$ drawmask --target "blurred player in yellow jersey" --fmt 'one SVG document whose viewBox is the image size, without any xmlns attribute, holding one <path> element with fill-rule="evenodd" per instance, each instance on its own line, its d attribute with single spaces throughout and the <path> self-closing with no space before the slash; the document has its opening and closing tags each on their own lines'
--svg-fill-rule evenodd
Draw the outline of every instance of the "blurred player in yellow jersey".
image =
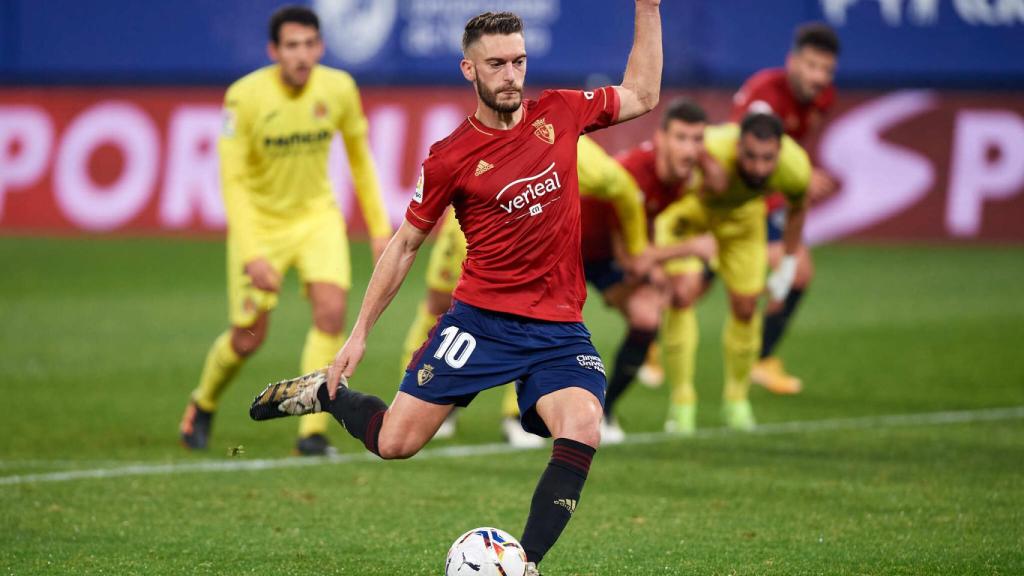
<svg viewBox="0 0 1024 576">
<path fill-rule="evenodd" d="M 216 339 L 206 358 L 198 386 L 193 392 L 179 428 L 183 445 L 191 449 L 205 449 L 220 396 L 245 359 L 259 348 L 266 336 L 270 312 L 276 305 L 283 275 L 295 266 L 311 306 L 313 324 L 306 337 L 300 369 L 304 373 L 328 365 L 344 342 L 345 302 L 350 283 L 350 262 L 344 220 L 337 207 L 327 169 L 329 148 L 335 132 L 342 133 L 358 200 L 369 229 L 374 257 L 379 257 L 391 233 L 367 139 L 367 124 L 354 80 L 343 71 L 317 65 L 323 54 L 318 17 L 306 7 L 288 6 L 277 11 L 271 19 L 268 52 L 275 64 L 255 71 L 229 86 L 225 99 L 225 122 L 219 146 L 222 184 L 228 223 L 227 262 L 230 329 Z M 330 414 L 307 415 L 300 420 L 297 452 L 304 455 L 321 455 L 332 451 L 326 435 Z"/>
<path fill-rule="evenodd" d="M 581 196 L 586 200 L 609 202 L 618 220 L 619 239 L 628 265 L 629 280 L 609 286 L 599 286 L 607 303 L 621 309 L 626 317 L 641 307 L 629 305 L 630 297 L 647 284 L 638 281 L 649 273 L 656 262 L 648 246 L 647 218 L 644 211 L 643 194 L 631 174 L 589 137 L 584 136 L 579 139 L 577 161 Z M 446 216 L 431 252 L 426 275 L 427 296 L 418 309 L 417 315 L 407 334 L 401 366 L 403 372 L 411 357 L 425 340 L 440 315 L 448 310 L 452 302 L 452 294 L 459 279 L 466 254 L 466 240 L 453 213 L 449 212 Z M 519 423 L 515 391 L 512 385 L 505 388 L 502 404 L 502 430 L 508 442 L 521 448 L 542 445 L 543 439 L 524 431 Z M 697 241 L 684 248 L 684 252 L 706 257 L 714 245 Z M 454 434 L 454 416 L 450 416 L 435 437 L 447 437 Z M 615 227 L 606 230 L 607 235 L 615 233 Z"/>
<path fill-rule="evenodd" d="M 741 123 L 710 127 L 705 130 L 705 147 L 729 176 L 723 192 L 703 191 L 685 196 L 666 209 L 655 221 L 655 239 L 659 246 L 671 245 L 708 231 L 714 235 L 718 245 L 718 271 L 727 288 L 730 310 L 723 333 L 725 380 L 723 395 L 723 415 L 727 426 L 743 430 L 753 429 L 755 422 L 748 398 L 750 371 L 759 355 L 761 331 L 758 301 L 766 287 L 767 251 L 765 194 L 776 191 L 781 192 L 787 204 L 787 225 L 783 237 L 785 254 L 793 255 L 800 249 L 805 210 L 805 196 L 811 173 L 811 166 L 807 154 L 791 137 L 784 135 L 782 122 L 774 115 L 754 113 L 745 117 Z M 696 421 L 696 395 L 693 383 L 698 332 L 693 305 L 701 292 L 703 264 L 694 257 L 668 262 L 665 267 L 672 288 L 671 303 L 663 328 L 666 374 L 672 387 L 671 406 L 666 430 L 682 434 L 693 434 Z M 767 279 L 767 288 L 775 300 L 784 299 L 793 282 L 793 274 L 779 269 Z"/>
</svg>

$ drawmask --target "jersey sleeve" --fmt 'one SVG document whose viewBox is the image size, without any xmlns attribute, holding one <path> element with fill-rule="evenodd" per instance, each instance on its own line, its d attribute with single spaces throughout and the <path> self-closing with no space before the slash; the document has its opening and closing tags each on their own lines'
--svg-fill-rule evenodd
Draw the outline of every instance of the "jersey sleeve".
<svg viewBox="0 0 1024 576">
<path fill-rule="evenodd" d="M 578 170 L 580 194 L 612 203 L 619 221 L 627 251 L 632 255 L 640 254 L 647 246 L 647 225 L 640 188 L 627 170 L 605 152 L 596 142 L 586 137 L 580 137 L 578 144 Z"/>
<path fill-rule="evenodd" d="M 347 138 L 365 137 L 368 130 L 368 123 L 363 111 L 359 92 L 355 81 L 347 74 L 341 73 L 338 81 L 341 110 L 338 119 L 338 130 Z"/>
<path fill-rule="evenodd" d="M 619 102 L 618 95 L 613 87 L 607 86 L 591 91 L 569 90 L 560 90 L 554 91 L 567 105 L 577 124 L 578 133 L 582 134 L 610 126 L 616 122 L 619 112 Z"/>
<path fill-rule="evenodd" d="M 340 80 L 340 96 L 341 111 L 338 128 L 342 135 L 358 202 L 371 237 L 376 238 L 387 238 L 393 233 L 381 194 L 379 181 L 367 138 L 367 121 L 362 109 L 359 93 L 355 82 L 345 73 Z"/>
<path fill-rule="evenodd" d="M 429 232 L 443 215 L 446 208 L 451 203 L 455 188 L 453 172 L 447 168 L 440 155 L 433 153 L 423 163 L 420 174 L 413 197 L 406 211 L 406 220 L 414 226 L 424 231 Z"/>
<path fill-rule="evenodd" d="M 250 149 L 251 115 L 248 111 L 251 104 L 241 85 L 235 84 L 229 88 L 225 96 L 222 133 L 218 143 L 222 190 L 229 233 L 238 247 L 243 262 L 248 262 L 262 255 L 255 229 L 255 216 L 250 197 L 251 192 L 247 184 L 247 172 Z"/>
<path fill-rule="evenodd" d="M 780 150 L 777 173 L 778 177 L 774 188 L 780 191 L 791 205 L 804 206 L 807 188 L 809 184 L 812 168 L 808 155 L 802 147 L 793 139 L 784 134 Z"/>
</svg>

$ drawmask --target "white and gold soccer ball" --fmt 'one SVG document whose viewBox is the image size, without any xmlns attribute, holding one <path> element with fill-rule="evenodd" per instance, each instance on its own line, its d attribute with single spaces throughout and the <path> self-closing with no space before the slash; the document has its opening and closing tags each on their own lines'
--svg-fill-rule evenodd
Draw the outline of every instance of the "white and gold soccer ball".
<svg viewBox="0 0 1024 576">
<path fill-rule="evenodd" d="M 488 527 L 480 527 L 468 531 L 455 540 L 448 553 L 445 565 L 445 576 L 521 576 L 525 574 L 527 561 L 525 552 L 519 542 L 509 534 L 499 529 Z"/>
</svg>

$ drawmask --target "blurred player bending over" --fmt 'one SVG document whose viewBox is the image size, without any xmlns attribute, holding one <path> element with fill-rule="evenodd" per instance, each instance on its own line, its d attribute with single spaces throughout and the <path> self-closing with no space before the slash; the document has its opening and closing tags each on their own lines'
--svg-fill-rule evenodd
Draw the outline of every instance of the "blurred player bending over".
<svg viewBox="0 0 1024 576">
<path fill-rule="evenodd" d="M 229 87 L 225 99 L 225 127 L 219 146 L 224 197 L 228 223 L 228 291 L 231 328 L 217 339 L 207 355 L 198 387 L 194 390 L 180 426 L 182 444 L 191 449 L 205 449 L 220 396 L 245 359 L 259 348 L 266 335 L 270 312 L 276 305 L 282 277 L 289 268 L 296 267 L 312 309 L 313 325 L 307 335 L 300 368 L 308 372 L 327 365 L 343 342 L 346 293 L 350 284 L 350 261 L 343 217 L 339 212 L 327 172 L 328 151 L 335 132 L 342 132 L 357 195 L 371 234 L 375 258 L 381 253 L 391 232 L 367 140 L 367 126 L 356 85 L 346 72 L 317 65 L 323 53 L 317 16 L 305 7 L 284 7 L 272 15 L 268 53 L 277 64 L 254 71 Z M 300 420 L 297 452 L 307 455 L 325 454 L 331 449 L 326 437 L 329 415 L 309 415 Z"/>
<path fill-rule="evenodd" d="M 809 134 L 820 129 L 823 118 L 835 101 L 836 93 L 833 82 L 840 45 L 835 32 L 825 24 L 811 23 L 798 28 L 784 69 L 769 69 L 758 72 L 745 83 L 735 96 L 732 120 L 738 122 L 749 112 L 769 112 L 782 119 L 785 133 L 800 143 L 805 142 Z M 772 292 L 765 315 L 760 360 L 751 372 L 752 381 L 775 393 L 786 394 L 798 393 L 802 387 L 801 380 L 787 373 L 781 361 L 774 352 L 812 279 L 814 270 L 810 252 L 803 245 L 793 257 L 783 256 L 782 236 L 785 225 L 785 204 L 779 193 L 768 196 L 768 226 L 770 266 L 794 278 L 793 287 L 786 296 Z M 815 167 L 812 173 L 807 197 L 812 204 L 834 194 L 837 185 L 823 169 Z"/>
<path fill-rule="evenodd" d="M 699 194 L 688 194 L 664 210 L 655 223 L 656 242 L 660 246 L 672 245 L 692 236 L 709 231 L 714 235 L 718 248 L 718 270 L 727 288 L 730 310 L 723 333 L 724 371 L 723 414 L 727 427 L 743 430 L 753 429 L 755 423 L 748 397 L 750 372 L 760 349 L 760 321 L 757 302 L 765 288 L 767 260 L 766 207 L 764 196 L 771 191 L 782 192 L 787 203 L 787 225 L 783 241 L 786 255 L 792 257 L 800 248 L 805 209 L 804 200 L 811 170 L 807 155 L 794 140 L 784 135 L 781 122 L 772 115 L 754 113 L 746 117 L 740 125 L 730 124 L 708 128 L 705 132 L 705 147 L 727 174 L 728 182 L 723 193 L 706 190 Z M 666 264 L 672 288 L 671 306 L 664 325 L 666 371 L 673 390 L 667 431 L 692 435 L 696 422 L 696 394 L 694 388 L 697 334 L 694 304 L 702 289 L 703 263 L 694 257 Z M 784 298 L 793 278 L 777 271 L 768 280 L 769 289 Z"/>
<path fill-rule="evenodd" d="M 537 101 L 521 99 L 527 61 L 521 20 L 512 13 L 485 13 L 466 23 L 461 70 L 477 91 L 478 109 L 448 137 L 433 145 L 404 221 L 376 266 L 351 334 L 324 378 L 323 372 L 269 386 L 254 401 L 250 414 L 255 419 L 327 410 L 372 452 L 386 459 L 410 457 L 428 442 L 455 405 L 467 405 L 480 391 L 516 381 L 524 429 L 555 438 L 551 460 L 537 484 L 521 541 L 530 563 L 527 574 L 537 574 L 536 567 L 566 526 L 576 506 L 599 442 L 605 383 L 603 365 L 582 322 L 582 308 L 586 295 L 580 256 L 580 215 L 577 173 L 578 135 L 631 119 L 652 110 L 659 98 L 662 62 L 659 0 L 636 0 L 635 38 L 621 85 L 589 91 L 563 90 L 542 92 Z M 367 334 L 399 289 L 421 244 L 451 203 L 467 238 L 467 259 L 449 311 L 444 314 L 412 362 L 391 405 L 338 383 L 352 376 L 365 351 Z"/>
<path fill-rule="evenodd" d="M 724 191 L 726 176 L 722 169 L 704 148 L 704 135 L 707 119 L 705 111 L 696 103 L 686 99 L 677 99 L 666 108 L 652 141 L 645 142 L 619 156 L 619 161 L 630 174 L 642 193 L 647 218 L 652 232 L 654 221 L 660 213 L 686 193 L 695 193 L 703 188 Z M 607 210 L 584 204 L 584 267 L 589 277 L 598 279 L 595 283 L 607 296 L 612 290 L 625 291 L 623 303 L 629 331 L 620 346 L 606 396 L 606 433 L 609 438 L 620 439 L 625 435 L 614 416 L 614 406 L 636 376 L 657 334 L 666 300 L 664 290 L 649 280 L 632 287 L 617 268 L 609 235 L 602 232 L 602 220 L 608 221 Z M 656 264 L 691 254 L 707 261 L 714 256 L 714 241 L 706 236 L 695 237 L 685 242 L 662 246 L 648 252 L 647 256 Z"/>
</svg>

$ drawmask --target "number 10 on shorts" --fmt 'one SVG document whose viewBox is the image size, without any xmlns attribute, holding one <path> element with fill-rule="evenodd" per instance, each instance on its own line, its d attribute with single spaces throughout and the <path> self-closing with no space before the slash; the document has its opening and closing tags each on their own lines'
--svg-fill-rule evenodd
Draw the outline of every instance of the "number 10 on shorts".
<svg viewBox="0 0 1024 576">
<path fill-rule="evenodd" d="M 464 366 L 475 349 L 476 345 L 476 341 L 474 337 L 467 332 L 461 332 L 457 326 L 449 326 L 441 332 L 443 340 L 434 355 L 435 359 L 444 359 L 447 364 L 454 369 L 458 369 Z"/>
</svg>

